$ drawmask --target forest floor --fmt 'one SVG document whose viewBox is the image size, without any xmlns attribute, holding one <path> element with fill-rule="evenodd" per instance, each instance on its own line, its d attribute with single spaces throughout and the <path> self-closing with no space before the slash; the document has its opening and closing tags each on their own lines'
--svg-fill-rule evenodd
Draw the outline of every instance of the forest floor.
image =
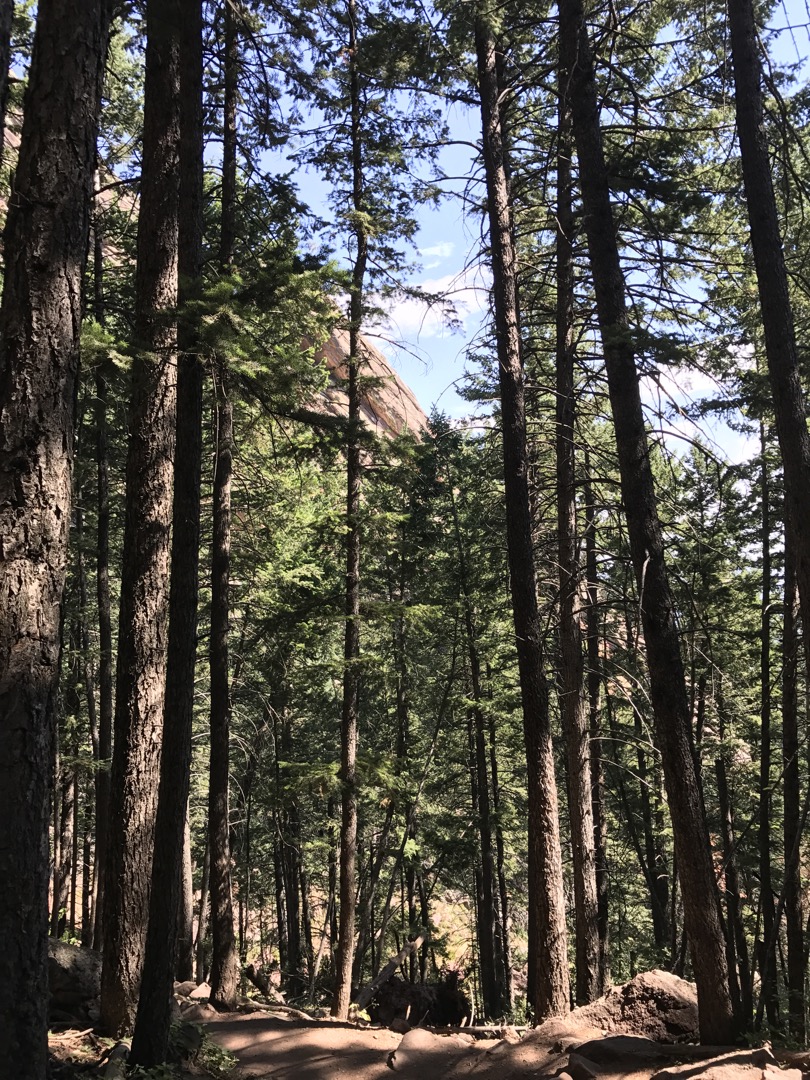
<svg viewBox="0 0 810 1080">
<path fill-rule="evenodd" d="M 694 986 L 664 971 L 644 972 L 591 1004 L 520 1034 L 515 1028 L 449 1029 L 409 1028 L 404 1015 L 394 1022 L 400 1032 L 362 1022 L 341 1022 L 322 1016 L 318 1018 L 283 1003 L 244 1001 L 242 1007 L 251 1011 L 221 1015 L 198 998 L 206 996 L 207 986 L 178 996 L 178 1024 L 173 1030 L 174 1047 L 192 1057 L 182 1068 L 128 1074 L 151 1078 L 230 1080 L 427 1080 L 615 1080 L 810 1080 L 810 1053 L 773 1050 L 769 1047 L 705 1047 L 697 1045 L 697 1002 Z M 100 1038 L 92 1029 L 67 1026 L 52 1037 L 50 1080 L 125 1079 L 125 1046 Z"/>
<path fill-rule="evenodd" d="M 235 1054 L 240 1064 L 236 1076 L 254 1080 L 429 1080 L 601 1080 L 810 1080 L 809 1064 L 808 1055 L 774 1055 L 769 1048 L 702 1047 L 689 1044 L 663 1044 L 638 1036 L 605 1034 L 563 1023 L 556 1038 L 547 1024 L 520 1037 L 507 1031 L 505 1038 L 477 1038 L 461 1034 L 438 1034 L 419 1027 L 402 1036 L 386 1029 L 365 1028 L 321 1020 L 307 1022 L 294 1018 L 254 1015 L 217 1019 L 207 1026 L 213 1041 Z"/>
</svg>

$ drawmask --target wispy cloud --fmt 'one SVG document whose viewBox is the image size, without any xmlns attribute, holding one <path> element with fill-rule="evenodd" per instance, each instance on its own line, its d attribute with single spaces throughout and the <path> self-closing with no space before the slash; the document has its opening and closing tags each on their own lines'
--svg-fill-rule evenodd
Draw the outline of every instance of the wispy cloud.
<svg viewBox="0 0 810 1080">
<path fill-rule="evenodd" d="M 424 292 L 441 298 L 443 302 L 431 304 L 412 296 L 401 298 L 392 302 L 387 311 L 388 329 L 393 337 L 405 341 L 417 342 L 424 339 L 445 337 L 457 330 L 465 337 L 476 331 L 479 320 L 487 305 L 488 287 L 482 272 L 477 268 L 469 268 L 461 272 L 419 282 Z M 448 318 L 448 306 L 452 317 Z"/>
<path fill-rule="evenodd" d="M 419 254 L 424 257 L 434 257 L 440 259 L 445 259 L 451 257 L 455 249 L 455 244 L 450 241 L 445 241 L 431 246 L 419 249 Z"/>
</svg>

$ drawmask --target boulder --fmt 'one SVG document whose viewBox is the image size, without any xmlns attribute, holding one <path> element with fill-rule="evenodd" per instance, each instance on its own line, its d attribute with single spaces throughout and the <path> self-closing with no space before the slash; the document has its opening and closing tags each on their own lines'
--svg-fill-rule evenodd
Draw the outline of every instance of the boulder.
<svg viewBox="0 0 810 1080">
<path fill-rule="evenodd" d="M 83 1022 L 95 1022 L 98 1017 L 97 1003 L 100 992 L 101 968 L 101 955 L 94 950 L 69 944 L 49 937 L 48 946 L 49 1010 L 54 1022 L 67 1023 L 71 1018 Z"/>
<path fill-rule="evenodd" d="M 696 988 L 693 984 L 665 971 L 653 970 L 637 975 L 627 983 L 610 991 L 596 1002 L 573 1010 L 567 1019 L 571 1023 L 587 1024 L 610 1033 L 633 1035 L 664 1043 L 690 1042 L 699 1040 L 699 1032 Z"/>
<path fill-rule="evenodd" d="M 202 983 L 189 992 L 187 995 L 190 1000 L 199 1001 L 207 1001 L 210 999 L 211 991 L 210 985 L 206 983 Z"/>
<path fill-rule="evenodd" d="M 475 1041 L 472 1036 L 455 1034 L 440 1036 L 420 1028 L 414 1028 L 404 1035 L 397 1049 L 390 1054 L 388 1062 L 390 1068 L 408 1075 L 420 1077 L 424 1080 L 446 1076 L 457 1062 L 468 1054 Z"/>
</svg>

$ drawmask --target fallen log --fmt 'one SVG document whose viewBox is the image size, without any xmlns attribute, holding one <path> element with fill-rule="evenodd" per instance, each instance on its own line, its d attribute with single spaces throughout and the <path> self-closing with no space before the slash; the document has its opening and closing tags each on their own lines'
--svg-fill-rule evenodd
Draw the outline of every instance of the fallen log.
<svg viewBox="0 0 810 1080">
<path fill-rule="evenodd" d="M 372 1000 L 377 989 L 390 980 L 396 971 L 408 957 L 419 949 L 426 939 L 426 935 L 424 932 L 415 939 L 406 943 L 397 955 L 391 959 L 372 981 L 358 993 L 357 1006 L 359 1010 L 364 1010 Z"/>
</svg>

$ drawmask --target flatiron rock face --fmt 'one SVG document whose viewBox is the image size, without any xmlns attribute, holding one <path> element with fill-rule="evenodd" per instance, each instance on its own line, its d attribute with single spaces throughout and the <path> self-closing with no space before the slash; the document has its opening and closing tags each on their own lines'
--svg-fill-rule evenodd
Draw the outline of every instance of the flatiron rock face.
<svg viewBox="0 0 810 1080">
<path fill-rule="evenodd" d="M 374 380 L 362 392 L 361 412 L 366 425 L 378 435 L 393 437 L 407 431 L 417 436 L 428 427 L 428 419 L 413 392 L 394 370 L 380 351 L 365 338 L 361 338 L 363 357 L 361 376 L 363 380 Z M 349 353 L 349 333 L 342 329 L 335 329 L 326 343 L 322 346 L 317 355 L 327 367 L 330 375 L 329 385 L 321 394 L 317 407 L 330 414 L 344 417 L 348 415 L 348 398 L 344 387 L 348 374 L 346 359 Z"/>
</svg>

